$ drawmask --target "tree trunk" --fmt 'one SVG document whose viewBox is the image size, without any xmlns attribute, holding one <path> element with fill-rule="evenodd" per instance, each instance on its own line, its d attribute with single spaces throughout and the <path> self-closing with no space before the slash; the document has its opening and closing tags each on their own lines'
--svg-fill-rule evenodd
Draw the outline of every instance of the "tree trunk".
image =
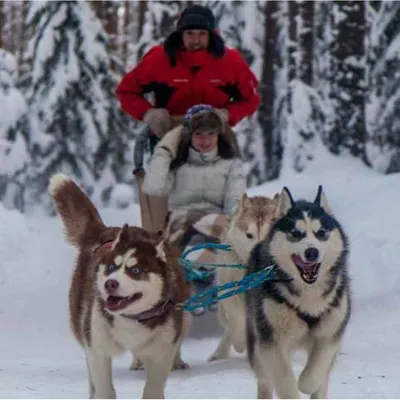
<svg viewBox="0 0 400 400">
<path fill-rule="evenodd" d="M 121 60 L 124 67 L 126 67 L 128 55 L 128 42 L 135 39 L 131 37 L 132 33 L 129 28 L 131 23 L 132 14 L 131 9 L 137 5 L 127 0 L 124 3 L 124 16 L 123 21 L 122 32 L 123 38 L 122 36 L 121 55 Z"/>
<path fill-rule="evenodd" d="M 346 147 L 352 155 L 362 158 L 364 162 L 368 164 L 365 155 L 366 136 L 365 115 L 365 64 L 364 60 L 365 54 L 364 38 L 365 34 L 365 1 L 335 1 L 335 8 L 333 15 L 334 39 L 332 45 L 333 71 L 332 78 L 332 91 L 331 95 L 334 101 L 334 118 L 333 123 L 329 130 L 328 139 L 330 150 L 335 154 L 339 154 Z"/>
<path fill-rule="evenodd" d="M 266 163 L 265 168 L 267 180 L 276 179 L 279 175 L 280 167 L 282 156 L 282 147 L 280 133 L 277 129 L 274 129 L 274 123 L 275 87 L 275 80 L 274 67 L 276 60 L 276 45 L 278 29 L 277 25 L 276 16 L 278 9 L 278 3 L 274 1 L 267 1 L 265 6 L 266 16 L 265 36 L 264 43 L 265 48 L 264 57 L 260 82 L 261 102 L 259 109 L 258 118 L 262 131 L 263 142 L 265 158 Z"/>
<path fill-rule="evenodd" d="M 299 56 L 298 61 L 298 76 L 306 85 L 312 86 L 313 82 L 313 60 L 314 38 L 313 30 L 314 22 L 314 2 L 306 0 L 299 3 L 299 14 L 300 20 L 298 35 Z"/>
<path fill-rule="evenodd" d="M 3 39 L 5 19 L 4 12 L 4 1 L 2 0 L 0 2 L 0 48 L 4 48 L 4 39 Z"/>
<path fill-rule="evenodd" d="M 99 18 L 108 37 L 108 51 L 114 55 L 118 54 L 118 45 L 117 41 L 118 29 L 118 10 L 119 2 L 107 1 L 109 0 L 96 1 L 90 0 L 91 4 L 98 18 Z M 113 59 L 111 61 L 111 70 L 116 71 L 118 67 Z"/>
<path fill-rule="evenodd" d="M 138 15 L 138 41 L 141 36 L 142 36 L 145 23 L 145 16 L 148 9 L 148 1 L 146 0 L 144 1 L 139 1 L 138 10 L 137 9 Z M 139 61 L 143 55 L 143 50 L 142 48 L 138 50 L 137 58 L 138 63 Z"/>
</svg>

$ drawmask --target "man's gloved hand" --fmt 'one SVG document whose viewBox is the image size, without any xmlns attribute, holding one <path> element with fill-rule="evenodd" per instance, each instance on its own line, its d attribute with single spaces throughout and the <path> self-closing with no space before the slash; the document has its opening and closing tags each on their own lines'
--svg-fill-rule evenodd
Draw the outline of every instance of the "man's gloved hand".
<svg viewBox="0 0 400 400">
<path fill-rule="evenodd" d="M 169 131 L 171 126 L 170 115 L 167 109 L 161 108 L 155 108 L 148 110 L 144 116 L 143 120 L 149 127 L 154 134 L 158 137 L 162 137 L 165 133 Z"/>
<path fill-rule="evenodd" d="M 157 145 L 157 147 L 163 147 L 167 148 L 170 152 L 173 160 L 174 159 L 175 159 L 177 155 L 177 151 L 180 143 L 181 141 L 183 129 L 182 126 L 179 126 L 169 131 L 160 141 Z"/>
<path fill-rule="evenodd" d="M 229 113 L 227 109 L 223 108 L 218 108 L 220 109 L 216 109 L 215 111 L 218 115 L 222 121 L 222 122 L 227 124 L 229 120 Z"/>
</svg>

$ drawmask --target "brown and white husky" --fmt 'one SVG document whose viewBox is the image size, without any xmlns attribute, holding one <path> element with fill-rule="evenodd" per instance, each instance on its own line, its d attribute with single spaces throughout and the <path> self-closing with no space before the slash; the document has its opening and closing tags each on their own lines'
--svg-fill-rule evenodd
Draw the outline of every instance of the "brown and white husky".
<svg viewBox="0 0 400 400">
<path fill-rule="evenodd" d="M 274 198 L 263 196 L 248 197 L 244 194 L 235 213 L 232 218 L 222 238 L 222 242 L 232 245 L 232 250 L 228 252 L 222 251 L 218 253 L 216 263 L 231 264 L 247 264 L 250 252 L 255 245 L 266 237 L 268 233 L 274 218 L 279 199 L 278 193 Z M 218 313 L 219 319 L 224 329 L 224 333 L 218 346 L 214 353 L 210 356 L 209 361 L 223 359 L 227 358 L 232 344 L 236 351 L 241 353 L 245 350 L 246 342 L 246 327 L 245 304 L 244 294 L 240 294 L 227 298 L 218 303 Z M 246 273 L 244 269 L 227 268 L 221 267 L 217 269 L 217 280 L 219 285 L 242 279 Z"/>
<path fill-rule="evenodd" d="M 65 175 L 57 174 L 51 178 L 49 188 L 50 193 L 65 228 L 67 241 L 78 248 L 79 252 L 69 292 L 69 310 L 70 324 L 74 335 L 85 351 L 88 375 L 90 398 L 115 398 L 116 394 L 113 386 L 111 362 L 113 356 L 129 350 L 140 359 L 146 372 L 146 380 L 143 392 L 143 398 L 164 398 L 164 390 L 167 378 L 174 362 L 183 363 L 180 359 L 180 345 L 189 328 L 190 314 L 179 309 L 176 305 L 185 301 L 189 296 L 189 288 L 185 282 L 182 270 L 177 261 L 178 253 L 164 242 L 161 234 L 150 233 L 142 228 L 125 225 L 121 228 L 105 226 L 98 212 L 89 199 L 73 181 Z"/>
</svg>

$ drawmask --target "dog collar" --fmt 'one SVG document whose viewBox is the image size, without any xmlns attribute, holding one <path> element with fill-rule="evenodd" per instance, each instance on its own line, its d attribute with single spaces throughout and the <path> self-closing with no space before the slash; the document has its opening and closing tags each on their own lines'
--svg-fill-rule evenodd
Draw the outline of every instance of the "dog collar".
<svg viewBox="0 0 400 400">
<path fill-rule="evenodd" d="M 166 312 L 175 307 L 175 303 L 172 300 L 168 299 L 162 303 L 157 305 L 150 309 L 136 314 L 121 314 L 123 317 L 139 321 L 139 322 L 148 320 L 165 314 Z"/>
</svg>

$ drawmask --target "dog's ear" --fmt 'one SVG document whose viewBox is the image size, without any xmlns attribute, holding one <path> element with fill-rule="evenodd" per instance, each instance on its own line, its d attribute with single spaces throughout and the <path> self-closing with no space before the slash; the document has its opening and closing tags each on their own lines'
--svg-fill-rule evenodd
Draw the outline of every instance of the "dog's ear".
<svg viewBox="0 0 400 400">
<path fill-rule="evenodd" d="M 167 260 L 167 259 L 164 247 L 164 239 L 162 239 L 155 245 L 157 257 L 161 259 L 162 261 L 166 262 Z"/>
<path fill-rule="evenodd" d="M 165 230 L 161 229 L 156 232 L 151 234 L 152 239 L 157 243 L 164 239 L 164 231 Z"/>
<path fill-rule="evenodd" d="M 129 239 L 129 228 L 128 224 L 125 223 L 118 233 L 118 234 L 112 246 L 113 250 L 115 248 L 118 243 L 125 241 Z"/>
<path fill-rule="evenodd" d="M 245 192 L 242 196 L 242 197 L 239 204 L 238 210 L 244 209 L 244 208 L 248 207 L 250 202 L 249 199 L 248 195 Z"/>
<path fill-rule="evenodd" d="M 322 207 L 327 214 L 332 215 L 332 212 L 328 203 L 325 193 L 324 193 L 322 185 L 319 185 L 318 190 L 314 203 Z"/>
<path fill-rule="evenodd" d="M 294 202 L 291 194 L 288 188 L 287 187 L 283 187 L 282 191 L 279 197 L 279 200 L 275 215 L 278 218 L 282 217 L 282 216 L 286 215 L 290 208 L 292 208 Z"/>
</svg>

